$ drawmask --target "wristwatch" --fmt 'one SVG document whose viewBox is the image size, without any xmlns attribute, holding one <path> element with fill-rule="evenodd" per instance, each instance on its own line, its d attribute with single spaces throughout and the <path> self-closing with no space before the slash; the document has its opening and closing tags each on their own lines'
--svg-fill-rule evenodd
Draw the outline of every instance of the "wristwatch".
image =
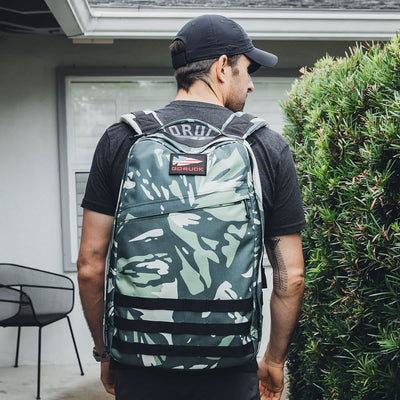
<svg viewBox="0 0 400 400">
<path fill-rule="evenodd" d="M 94 359 L 98 362 L 103 362 L 110 361 L 110 357 L 111 358 L 109 353 L 103 352 L 101 355 L 97 352 L 95 346 L 93 349 L 93 355 Z"/>
</svg>

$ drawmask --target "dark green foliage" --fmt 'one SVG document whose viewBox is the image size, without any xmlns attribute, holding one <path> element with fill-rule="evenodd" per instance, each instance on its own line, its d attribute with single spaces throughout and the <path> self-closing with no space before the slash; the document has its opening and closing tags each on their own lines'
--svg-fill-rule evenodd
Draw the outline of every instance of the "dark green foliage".
<svg viewBox="0 0 400 400">
<path fill-rule="evenodd" d="M 306 264 L 306 294 L 300 322 L 290 352 L 289 365 L 291 400 L 337 399 L 350 400 L 400 400 L 400 37 L 384 45 L 360 45 L 350 50 L 346 57 L 335 59 L 328 56 L 318 62 L 295 83 L 288 102 L 283 105 L 289 123 L 284 130 L 294 151 L 309 226 L 303 235 Z"/>
</svg>

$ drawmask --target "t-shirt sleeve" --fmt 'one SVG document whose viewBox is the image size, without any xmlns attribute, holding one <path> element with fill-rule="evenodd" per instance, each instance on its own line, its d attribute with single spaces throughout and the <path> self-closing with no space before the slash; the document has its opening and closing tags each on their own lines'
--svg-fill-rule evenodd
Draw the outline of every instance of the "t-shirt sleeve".
<svg viewBox="0 0 400 400">
<path fill-rule="evenodd" d="M 93 157 L 92 164 L 88 179 L 84 197 L 81 204 L 81 207 L 100 213 L 110 215 L 114 215 L 115 206 L 113 198 L 112 187 L 111 169 L 109 164 L 110 162 L 110 142 L 109 137 L 106 132 L 101 138 L 97 146 Z"/>
<path fill-rule="evenodd" d="M 265 218 L 266 222 L 266 228 L 265 237 L 284 235 L 300 232 L 306 225 L 302 200 L 296 172 L 294 162 L 288 145 L 286 145 L 281 152 L 279 161 L 277 167 L 275 178 L 273 194 L 272 205 L 266 212 Z"/>
</svg>

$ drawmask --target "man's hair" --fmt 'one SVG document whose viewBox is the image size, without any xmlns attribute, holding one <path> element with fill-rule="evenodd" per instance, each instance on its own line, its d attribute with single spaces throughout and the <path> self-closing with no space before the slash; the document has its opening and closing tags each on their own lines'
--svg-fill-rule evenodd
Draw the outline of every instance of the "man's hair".
<svg viewBox="0 0 400 400">
<path fill-rule="evenodd" d="M 206 60 L 196 61 L 186 65 L 178 68 L 175 72 L 175 77 L 177 84 L 178 90 L 182 89 L 188 92 L 190 88 L 196 80 L 202 80 L 208 84 L 206 79 L 211 67 L 219 58 L 215 58 Z M 171 55 L 175 55 L 180 53 L 185 50 L 185 45 L 183 41 L 178 39 L 174 40 L 170 46 Z M 228 56 L 228 64 L 230 67 L 234 67 L 238 60 L 240 55 L 235 55 L 233 56 Z"/>
</svg>

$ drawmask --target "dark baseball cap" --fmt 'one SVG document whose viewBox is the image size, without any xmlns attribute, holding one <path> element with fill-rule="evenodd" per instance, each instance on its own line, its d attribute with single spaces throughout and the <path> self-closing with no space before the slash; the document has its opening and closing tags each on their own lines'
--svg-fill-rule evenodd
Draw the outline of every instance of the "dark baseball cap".
<svg viewBox="0 0 400 400">
<path fill-rule="evenodd" d="M 180 39 L 185 45 L 185 51 L 171 56 L 174 69 L 178 68 L 196 61 L 218 58 L 222 55 L 232 56 L 242 54 L 246 55 L 252 62 L 249 72 L 255 72 L 260 66 L 271 67 L 275 66 L 278 60 L 277 56 L 262 50 L 255 48 L 252 41 L 242 27 L 233 20 L 220 15 L 203 15 L 193 19 L 185 24 L 177 34 L 174 40 Z"/>
</svg>

